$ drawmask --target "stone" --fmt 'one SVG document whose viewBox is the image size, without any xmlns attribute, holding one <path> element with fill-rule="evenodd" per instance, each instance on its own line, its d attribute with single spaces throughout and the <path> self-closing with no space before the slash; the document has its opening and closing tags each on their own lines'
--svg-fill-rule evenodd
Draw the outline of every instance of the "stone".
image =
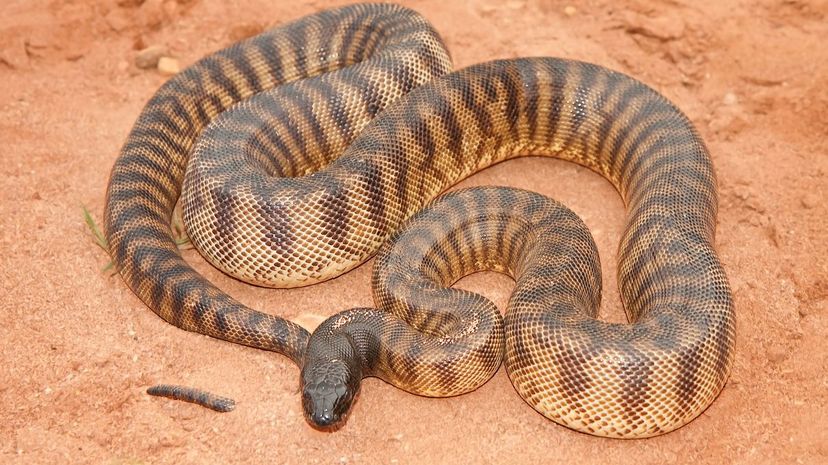
<svg viewBox="0 0 828 465">
<path fill-rule="evenodd" d="M 180 66 L 178 61 L 174 58 L 163 56 L 158 61 L 157 66 L 157 70 L 162 74 L 170 76 L 176 74 L 180 71 Z"/>
<path fill-rule="evenodd" d="M 166 47 L 162 45 L 152 45 L 141 50 L 137 53 L 134 61 L 137 68 L 144 69 L 148 69 L 157 68 L 159 63 L 160 59 L 168 54 L 168 51 Z"/>
<path fill-rule="evenodd" d="M 812 209 L 818 206 L 820 202 L 820 196 L 813 192 L 809 192 L 802 197 L 800 201 L 802 206 L 807 209 Z"/>
</svg>

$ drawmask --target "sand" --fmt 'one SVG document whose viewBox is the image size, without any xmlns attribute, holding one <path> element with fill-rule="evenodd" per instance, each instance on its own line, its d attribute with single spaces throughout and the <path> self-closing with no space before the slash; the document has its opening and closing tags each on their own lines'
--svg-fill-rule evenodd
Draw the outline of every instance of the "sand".
<svg viewBox="0 0 828 465">
<path fill-rule="evenodd" d="M 643 441 L 608 440 L 576 433 L 544 419 L 518 397 L 503 369 L 488 383 L 471 394 L 449 399 L 420 399 L 375 379 L 367 380 L 348 425 L 333 434 L 314 431 L 303 420 L 298 392 L 298 369 L 283 356 L 227 343 L 174 328 L 145 307 L 115 274 L 100 271 L 109 260 L 86 229 L 80 208 L 85 205 L 100 222 L 109 170 L 141 107 L 168 76 L 133 64 L 138 49 L 159 44 L 183 66 L 242 37 L 341 2 L 257 0 L 107 0 L 90 1 L 4 0 L 0 17 L 0 270 L 0 342 L 0 463 L 146 463 L 587 463 L 826 463 L 828 459 L 828 360 L 825 342 L 828 331 L 827 199 L 828 153 L 828 1 L 629 0 L 468 2 L 414 1 L 406 3 L 428 17 L 444 37 L 458 67 L 496 58 L 549 55 L 595 62 L 630 74 L 662 91 L 688 114 L 708 144 L 718 173 L 720 204 L 717 246 L 733 287 L 738 320 L 738 349 L 731 379 L 720 396 L 698 419 L 674 433 Z M 615 274 L 616 248 L 625 219 L 622 203 L 609 183 L 585 169 L 550 159 L 521 159 L 485 170 L 460 185 L 499 184 L 531 189 L 564 201 L 584 219 L 598 242 L 604 275 L 603 318 L 623 322 Z M 371 262 L 342 277 L 317 286 L 284 291 L 255 288 L 230 279 L 206 264 L 194 249 L 184 256 L 212 281 L 248 305 L 311 325 L 344 308 L 372 304 L 369 289 Z M 194 385 L 237 399 L 236 411 L 222 415 L 193 405 L 146 396 L 146 387 L 159 381 Z M 459 285 L 482 293 L 503 307 L 513 282 L 502 276 L 487 272 L 464 279 Z"/>
</svg>

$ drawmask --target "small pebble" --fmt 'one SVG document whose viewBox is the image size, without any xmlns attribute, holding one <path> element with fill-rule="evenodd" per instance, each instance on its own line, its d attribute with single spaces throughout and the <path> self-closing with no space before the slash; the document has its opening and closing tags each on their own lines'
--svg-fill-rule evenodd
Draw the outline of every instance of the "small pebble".
<svg viewBox="0 0 828 465">
<path fill-rule="evenodd" d="M 727 92 L 729 93 L 726 93 L 723 99 L 724 104 L 729 106 L 738 103 L 738 97 L 733 93 L 731 92 Z"/>
<path fill-rule="evenodd" d="M 135 56 L 135 66 L 141 69 L 151 69 L 157 67 L 161 58 L 167 55 L 167 47 L 160 45 L 154 45 L 141 49 Z"/>
<path fill-rule="evenodd" d="M 804 208 L 808 209 L 812 209 L 818 206 L 820 201 L 819 195 L 813 192 L 806 193 L 801 199 L 801 203 Z"/>
<path fill-rule="evenodd" d="M 163 74 L 168 76 L 176 74 L 180 71 L 180 67 L 177 59 L 164 56 L 159 59 L 157 64 L 157 68 L 159 72 Z"/>
<path fill-rule="evenodd" d="M 573 6 L 569 5 L 564 8 L 564 11 L 565 15 L 570 16 L 570 17 L 575 15 L 577 13 L 577 9 Z"/>
</svg>

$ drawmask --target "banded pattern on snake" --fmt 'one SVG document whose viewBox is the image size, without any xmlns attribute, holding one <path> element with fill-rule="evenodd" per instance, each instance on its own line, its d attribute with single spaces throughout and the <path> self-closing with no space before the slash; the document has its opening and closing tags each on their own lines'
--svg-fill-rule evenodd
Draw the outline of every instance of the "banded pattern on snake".
<svg viewBox="0 0 828 465">
<path fill-rule="evenodd" d="M 217 395 L 201 390 L 184 386 L 163 384 L 160 384 L 149 387 L 146 392 L 150 395 L 164 397 L 194 403 L 209 408 L 218 412 L 229 412 L 235 409 L 235 401 L 229 398 Z"/>
<path fill-rule="evenodd" d="M 302 367 L 303 400 L 309 421 L 322 426 L 338 422 L 348 409 L 363 375 L 379 375 L 405 389 L 427 395 L 450 395 L 474 389 L 498 368 L 505 338 L 505 364 L 514 385 L 528 404 L 556 422 L 588 433 L 616 437 L 645 437 L 673 430 L 698 416 L 724 386 L 732 364 L 736 328 L 729 287 L 713 246 L 717 198 L 710 155 L 689 120 L 657 92 L 622 74 L 583 62 L 546 58 L 493 61 L 430 80 L 450 70 L 449 58 L 434 30 L 417 13 L 392 5 L 354 5 L 307 17 L 206 57 L 166 83 L 146 106 L 113 168 L 104 222 L 115 263 L 130 288 L 159 315 L 174 325 L 230 341 L 284 353 Z M 488 189 L 451 194 L 417 215 L 426 203 L 459 180 L 491 164 L 522 155 L 546 155 L 573 161 L 602 174 L 617 187 L 627 207 L 627 225 L 619 249 L 619 283 L 630 325 L 607 324 L 595 318 L 601 295 L 594 245 L 580 223 L 556 203 L 523 191 Z M 200 252 L 223 270 L 260 285 L 303 285 L 333 277 L 368 259 L 391 236 L 397 234 L 377 259 L 373 278 L 375 303 L 384 311 L 357 309 L 333 317 L 316 330 L 306 351 L 308 332 L 292 322 L 244 307 L 199 276 L 179 256 L 168 224 L 183 181 L 185 222 Z M 481 296 L 445 288 L 463 275 L 483 268 L 509 272 L 518 281 L 502 323 L 491 303 Z M 412 319 L 406 324 L 378 325 L 393 312 Z M 535 217 L 543 212 L 564 222 L 554 226 Z M 228 108 L 208 129 L 196 146 L 196 138 L 208 122 Z M 488 309 L 487 317 L 470 311 L 475 306 Z M 411 89 L 403 99 L 379 110 Z M 455 214 L 470 211 L 474 220 Z M 276 90 L 244 100 L 271 87 Z"/>
</svg>

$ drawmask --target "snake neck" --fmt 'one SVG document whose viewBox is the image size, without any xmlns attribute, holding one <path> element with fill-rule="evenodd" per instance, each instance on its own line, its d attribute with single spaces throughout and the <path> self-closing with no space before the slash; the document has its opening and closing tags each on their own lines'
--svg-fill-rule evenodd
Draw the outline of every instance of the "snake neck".
<svg viewBox="0 0 828 465">
<path fill-rule="evenodd" d="M 383 327 L 376 322 L 383 317 L 378 310 L 366 308 L 348 310 L 335 315 L 322 323 L 312 335 L 305 355 L 301 376 L 304 415 L 310 424 L 321 429 L 335 428 L 344 422 L 359 391 L 362 377 L 376 374 L 374 369 L 377 364 L 380 342 L 379 330 Z"/>
</svg>

